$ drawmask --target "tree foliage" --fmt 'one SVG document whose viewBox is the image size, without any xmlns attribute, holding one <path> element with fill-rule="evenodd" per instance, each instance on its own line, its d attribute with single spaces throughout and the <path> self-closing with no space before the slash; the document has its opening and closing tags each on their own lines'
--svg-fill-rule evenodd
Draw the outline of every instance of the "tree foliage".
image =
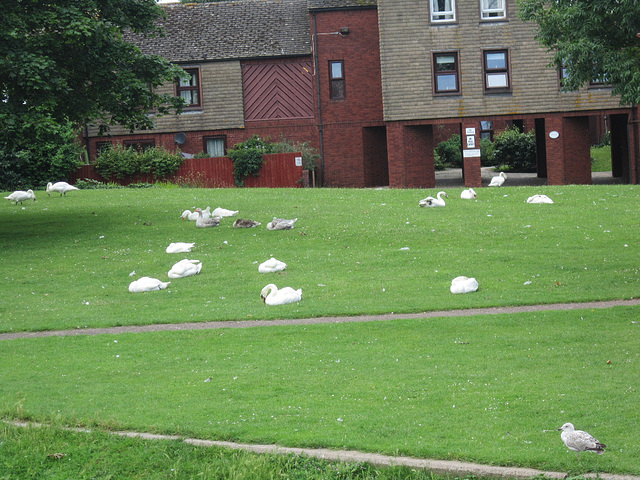
<svg viewBox="0 0 640 480">
<path fill-rule="evenodd" d="M 553 64 L 559 68 L 566 67 L 566 75 L 563 81 L 563 88 L 567 91 L 574 91 L 589 81 L 602 81 L 612 86 L 612 94 L 621 96 L 621 104 L 640 104 L 640 39 L 636 36 L 640 31 L 640 3 L 636 0 L 518 0 L 520 18 L 526 21 L 535 21 L 538 25 L 537 40 L 553 53 Z"/>
</svg>

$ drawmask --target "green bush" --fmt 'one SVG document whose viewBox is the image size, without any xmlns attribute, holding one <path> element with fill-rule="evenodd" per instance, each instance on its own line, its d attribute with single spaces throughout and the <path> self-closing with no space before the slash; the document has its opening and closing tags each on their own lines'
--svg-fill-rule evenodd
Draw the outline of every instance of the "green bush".
<svg viewBox="0 0 640 480">
<path fill-rule="evenodd" d="M 104 178 L 108 180 L 115 178 L 120 180 L 128 177 L 140 174 L 150 174 L 156 179 L 164 178 L 175 173 L 184 160 L 179 153 L 172 153 L 161 147 L 156 147 L 150 148 L 142 152 L 138 152 L 133 148 L 116 144 L 102 151 L 94 164 L 94 169 Z"/>
<path fill-rule="evenodd" d="M 320 155 L 316 149 L 310 146 L 310 142 L 291 142 L 284 138 L 282 138 L 281 142 L 274 143 L 271 145 L 272 149 L 272 153 L 280 153 L 301 152 L 302 158 L 303 169 L 311 170 L 315 170 L 320 159 Z"/>
<path fill-rule="evenodd" d="M 480 139 L 481 162 L 481 166 L 493 166 L 495 162 L 494 161 L 494 154 L 495 146 L 492 140 L 488 138 Z"/>
<path fill-rule="evenodd" d="M 439 163 L 445 167 L 447 166 L 451 167 L 460 168 L 462 167 L 462 144 L 460 135 L 454 134 L 449 139 L 438 144 L 434 151 L 434 156 L 437 160 L 436 165 Z"/>
<path fill-rule="evenodd" d="M 233 148 L 227 151 L 227 155 L 232 159 L 234 168 L 234 179 L 237 186 L 244 187 L 244 181 L 249 175 L 258 176 L 263 163 L 263 154 L 272 153 L 272 146 L 268 141 L 261 139 L 259 136 L 255 135 L 248 140 L 235 144 Z"/>
<path fill-rule="evenodd" d="M 536 149 L 535 132 L 532 130 L 526 133 L 522 133 L 516 127 L 511 128 L 506 128 L 504 131 L 497 134 L 494 144 L 494 150 L 493 155 L 496 166 L 500 168 L 515 171 L 535 171 L 536 167 Z"/>
</svg>

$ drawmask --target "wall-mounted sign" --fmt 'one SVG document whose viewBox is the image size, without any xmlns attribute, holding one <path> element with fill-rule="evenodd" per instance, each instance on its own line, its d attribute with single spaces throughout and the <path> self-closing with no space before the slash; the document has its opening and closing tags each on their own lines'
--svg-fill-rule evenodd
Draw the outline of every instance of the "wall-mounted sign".
<svg viewBox="0 0 640 480">
<path fill-rule="evenodd" d="M 472 127 L 473 128 L 467 128 L 465 129 L 466 135 L 475 135 L 476 131 L 476 129 Z"/>
<path fill-rule="evenodd" d="M 559 132 L 555 131 L 551 131 L 549 134 L 549 137 L 553 139 L 557 139 L 559 136 Z"/>
<path fill-rule="evenodd" d="M 469 135 L 466 137 L 467 147 L 468 148 L 475 148 L 475 136 L 473 135 Z"/>
<path fill-rule="evenodd" d="M 467 149 L 463 150 L 463 157 L 466 158 L 471 158 L 480 157 L 481 153 L 480 149 Z"/>
<path fill-rule="evenodd" d="M 295 165 L 298 166 L 302 166 L 302 157 L 295 157 Z"/>
</svg>

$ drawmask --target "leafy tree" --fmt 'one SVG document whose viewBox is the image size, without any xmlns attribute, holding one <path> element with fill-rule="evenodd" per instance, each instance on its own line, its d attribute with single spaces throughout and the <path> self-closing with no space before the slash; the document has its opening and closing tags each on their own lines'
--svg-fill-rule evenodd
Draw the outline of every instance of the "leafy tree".
<svg viewBox="0 0 640 480">
<path fill-rule="evenodd" d="M 536 152 L 535 131 L 533 130 L 523 134 L 517 127 L 509 128 L 508 126 L 505 130 L 497 134 L 493 147 L 493 160 L 501 167 L 506 167 L 514 171 L 535 171 L 536 167 Z"/>
<path fill-rule="evenodd" d="M 518 0 L 520 18 L 526 21 L 534 21 L 538 23 L 538 31 L 536 37 L 539 42 L 553 52 L 553 64 L 559 68 L 565 67 L 564 90 L 573 91 L 590 81 L 603 81 L 612 86 L 612 94 L 621 96 L 621 104 L 640 104 L 640 39 L 636 35 L 640 30 L 640 3 L 634 0 Z"/>
<path fill-rule="evenodd" d="M 436 163 L 436 169 L 443 169 L 447 166 L 458 168 L 462 168 L 462 147 L 461 136 L 457 134 L 453 134 L 448 140 L 439 143 L 434 150 L 434 153 L 437 160 Z"/>
</svg>

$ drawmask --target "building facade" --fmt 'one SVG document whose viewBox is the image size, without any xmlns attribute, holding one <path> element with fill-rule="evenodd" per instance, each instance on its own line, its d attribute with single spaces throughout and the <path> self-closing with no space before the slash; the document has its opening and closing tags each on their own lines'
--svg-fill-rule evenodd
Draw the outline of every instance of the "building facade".
<svg viewBox="0 0 640 480">
<path fill-rule="evenodd" d="M 435 187 L 434 145 L 457 132 L 463 140 L 464 184 L 481 187 L 479 140 L 511 125 L 536 132 L 538 175 L 552 184 L 591 183 L 590 149 L 594 127 L 611 131 L 613 174 L 628 183 L 637 183 L 637 108 L 622 107 L 606 85 L 593 84 L 577 92 L 561 92 L 561 74 L 548 66 L 551 57 L 534 39 L 536 25 L 520 22 L 514 0 L 239 0 L 200 4 L 171 4 L 164 6 L 167 16 L 162 22 L 167 36 L 153 39 L 130 37 L 144 52 L 161 55 L 184 68 L 191 78 L 161 88 L 185 99 L 188 105 L 181 115 L 157 117 L 155 130 L 132 133 L 113 127 L 109 137 L 98 137 L 95 125 L 84 130 L 90 159 L 108 142 L 178 148 L 184 153 L 223 156 L 227 149 L 255 134 L 272 139 L 307 142 L 319 150 L 318 183 L 326 186 L 349 187 Z"/>
</svg>

